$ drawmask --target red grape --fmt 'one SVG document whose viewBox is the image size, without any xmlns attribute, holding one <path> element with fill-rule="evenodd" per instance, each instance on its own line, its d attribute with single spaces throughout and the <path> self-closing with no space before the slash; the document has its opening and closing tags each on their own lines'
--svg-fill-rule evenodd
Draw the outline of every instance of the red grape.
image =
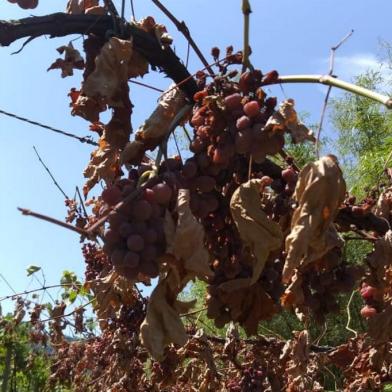
<svg viewBox="0 0 392 392">
<path fill-rule="evenodd" d="M 152 213 L 152 208 L 150 203 L 146 200 L 138 200 L 132 204 L 132 214 L 135 219 L 142 221 L 149 219 Z"/>
<path fill-rule="evenodd" d="M 362 316 L 363 317 L 367 319 L 370 318 L 374 317 L 377 313 L 377 311 L 374 307 L 367 305 L 365 305 L 361 310 L 360 312 Z"/>
<path fill-rule="evenodd" d="M 104 202 L 105 202 L 109 205 L 112 206 L 118 203 L 122 198 L 122 193 L 119 187 L 115 186 L 110 186 L 103 190 L 102 195 L 101 195 Z"/>
<path fill-rule="evenodd" d="M 123 264 L 123 262 L 126 252 L 126 250 L 118 248 L 114 250 L 111 256 L 111 261 L 114 266 Z"/>
<path fill-rule="evenodd" d="M 150 203 L 155 203 L 155 195 L 154 191 L 150 188 L 146 188 L 145 190 L 144 188 L 144 193 L 143 195 L 145 200 L 146 200 Z"/>
<path fill-rule="evenodd" d="M 157 241 L 158 237 L 157 231 L 153 228 L 148 228 L 145 233 L 144 238 L 147 243 L 153 243 Z"/>
<path fill-rule="evenodd" d="M 171 199 L 173 192 L 169 185 L 162 183 L 160 183 L 156 185 L 151 189 L 154 191 L 156 202 L 159 204 L 165 205 L 169 203 Z"/>
<path fill-rule="evenodd" d="M 288 184 L 295 184 L 298 178 L 296 171 L 292 168 L 291 167 L 284 170 L 283 170 L 281 174 L 284 181 Z"/>
<path fill-rule="evenodd" d="M 226 108 L 231 111 L 232 110 L 238 109 L 241 108 L 241 102 L 242 98 L 240 94 L 239 93 L 235 93 L 228 96 L 226 96 L 224 100 Z"/>
<path fill-rule="evenodd" d="M 250 101 L 244 105 L 243 109 L 245 113 L 248 117 L 254 117 L 258 115 L 260 110 L 260 106 L 257 101 Z"/>
<path fill-rule="evenodd" d="M 138 234 L 133 234 L 129 236 L 127 240 L 127 246 L 130 251 L 138 252 L 144 249 L 144 240 L 142 236 Z"/>
<path fill-rule="evenodd" d="M 140 261 L 140 257 L 137 253 L 130 251 L 126 253 L 124 257 L 123 262 L 126 266 L 127 267 L 131 268 L 135 268 L 139 265 Z"/>
<path fill-rule="evenodd" d="M 248 116 L 245 115 L 241 117 L 236 121 L 236 125 L 237 129 L 241 130 L 247 128 L 249 128 L 251 124 L 251 120 L 250 119 Z"/>
<path fill-rule="evenodd" d="M 360 293 L 363 299 L 368 300 L 375 299 L 376 296 L 378 292 L 378 289 L 372 286 L 368 285 L 365 285 L 361 288 Z"/>
</svg>

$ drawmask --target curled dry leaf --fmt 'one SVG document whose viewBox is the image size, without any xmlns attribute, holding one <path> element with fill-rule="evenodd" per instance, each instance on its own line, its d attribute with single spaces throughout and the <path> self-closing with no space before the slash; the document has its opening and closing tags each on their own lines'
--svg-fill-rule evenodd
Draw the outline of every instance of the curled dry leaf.
<svg viewBox="0 0 392 392">
<path fill-rule="evenodd" d="M 101 324 L 114 315 L 113 314 L 119 310 L 122 305 L 130 306 L 136 302 L 136 294 L 132 282 L 121 276 L 114 271 L 112 272 L 100 279 L 93 281 L 90 286 L 95 296 L 95 304 L 94 306 Z"/>
<path fill-rule="evenodd" d="M 103 180 L 107 183 L 111 183 L 114 179 L 118 177 L 120 172 L 119 159 L 119 151 L 113 148 L 106 142 L 104 138 L 101 138 L 98 148 L 92 152 L 90 161 L 83 173 L 85 178 L 88 178 L 83 188 L 84 195 L 86 196 L 91 189 L 101 180 Z"/>
<path fill-rule="evenodd" d="M 142 343 L 156 360 L 162 360 L 164 356 L 164 347 L 171 343 L 182 346 L 187 342 L 187 336 L 184 326 L 178 313 L 187 311 L 195 305 L 195 301 L 187 303 L 181 302 L 176 299 L 178 294 L 184 288 L 184 282 L 179 282 L 174 273 L 169 272 L 167 276 L 159 282 L 157 286 L 152 293 L 148 304 L 146 317 L 140 328 L 140 338 Z"/>
<path fill-rule="evenodd" d="M 265 131 L 271 131 L 275 133 L 279 131 L 283 131 L 288 132 L 291 136 L 294 143 L 299 143 L 303 142 L 307 140 L 314 142 L 316 141 L 312 131 L 311 131 L 302 123 L 300 121 L 294 108 L 296 102 L 292 99 L 287 99 L 280 104 L 279 110 L 274 113 L 268 120 L 265 126 Z"/>
<path fill-rule="evenodd" d="M 146 150 L 151 149 L 151 150 L 158 146 L 167 135 L 171 125 L 176 115 L 186 104 L 185 95 L 180 89 L 171 87 L 167 90 L 169 91 L 163 93 L 155 110 L 138 130 L 135 136 L 135 140 L 127 144 L 122 154 L 121 161 L 124 163 L 134 164 L 139 163 Z"/>
<path fill-rule="evenodd" d="M 315 162 L 307 164 L 300 173 L 294 195 L 298 205 L 293 214 L 290 233 L 287 237 L 285 246 L 287 254 L 282 279 L 285 284 L 289 283 L 295 272 L 295 268 L 299 268 L 319 259 L 330 250 L 341 243 L 333 223 L 340 205 L 344 199 L 346 188 L 342 173 L 334 156 L 326 156 Z"/>
<path fill-rule="evenodd" d="M 268 219 L 267 215 L 261 209 L 260 193 L 263 182 L 261 179 L 253 179 L 241 185 L 234 192 L 230 202 L 230 207 L 232 216 L 244 245 L 250 249 L 256 259 L 253 268 L 252 278 L 248 285 L 253 285 L 259 278 L 270 252 L 279 249 L 283 241 L 283 235 L 279 225 Z"/>
<path fill-rule="evenodd" d="M 188 189 L 180 189 L 178 193 L 176 212 L 179 214 L 176 227 L 169 213 L 165 218 L 165 233 L 167 245 L 166 252 L 173 255 L 178 260 L 182 260 L 184 269 L 189 273 L 191 273 L 200 278 L 203 278 L 214 275 L 209 266 L 209 254 L 204 244 L 204 240 L 205 232 L 203 226 L 199 223 L 190 210 L 190 193 Z"/>
<path fill-rule="evenodd" d="M 64 45 L 56 49 L 60 54 L 64 54 L 64 59 L 59 58 L 46 70 L 48 71 L 54 69 L 59 69 L 63 70 L 61 74 L 62 78 L 73 75 L 73 69 L 83 69 L 85 65 L 82 57 L 79 51 L 74 48 L 72 42 L 68 42 L 70 43 L 66 46 Z"/>
</svg>

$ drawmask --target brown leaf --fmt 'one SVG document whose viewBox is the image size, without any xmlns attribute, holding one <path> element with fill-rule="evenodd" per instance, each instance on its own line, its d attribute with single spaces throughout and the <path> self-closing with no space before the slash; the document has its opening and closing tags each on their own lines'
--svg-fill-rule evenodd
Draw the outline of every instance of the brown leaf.
<svg viewBox="0 0 392 392">
<path fill-rule="evenodd" d="M 326 156 L 315 162 L 307 164 L 300 173 L 294 195 L 298 205 L 293 214 L 290 233 L 287 237 L 285 246 L 287 254 L 282 279 L 285 284 L 289 283 L 296 269 L 319 259 L 335 246 L 339 246 L 342 242 L 338 236 L 333 223 L 339 207 L 344 199 L 346 188 L 342 173 L 334 156 Z M 324 214 L 327 208 L 328 214 Z"/>
<path fill-rule="evenodd" d="M 378 199 L 376 206 L 374 208 L 374 214 L 387 220 L 391 219 L 392 213 L 392 187 L 388 187 L 384 192 L 382 192 Z"/>
<path fill-rule="evenodd" d="M 253 179 L 243 184 L 234 192 L 230 202 L 231 213 L 234 221 L 237 227 L 241 238 L 245 246 L 250 248 L 256 260 L 253 267 L 253 273 L 249 285 L 254 284 L 259 278 L 264 266 L 270 252 L 279 249 L 283 241 L 283 235 L 278 224 L 268 219 L 267 215 L 261 210 L 260 191 L 262 183 L 262 179 Z"/>
<path fill-rule="evenodd" d="M 61 73 L 62 78 L 73 75 L 73 69 L 83 69 L 85 64 L 83 59 L 79 51 L 74 48 L 71 41 L 67 46 L 62 46 L 56 49 L 60 54 L 64 54 L 64 59 L 59 58 L 46 70 L 48 71 L 54 69 L 62 69 L 62 75 Z"/>
<path fill-rule="evenodd" d="M 160 144 L 164 137 L 168 134 L 169 128 L 174 118 L 178 113 L 186 104 L 185 95 L 180 89 L 177 88 L 171 89 L 171 86 L 168 93 L 164 92 L 159 101 L 158 105 L 154 111 L 150 116 L 138 130 L 135 137 L 135 141 L 128 143 L 123 151 L 121 159 L 122 163 L 139 163 L 141 155 L 148 149 L 153 149 Z"/>
<path fill-rule="evenodd" d="M 191 273 L 198 277 L 203 278 L 214 275 L 209 266 L 209 254 L 204 244 L 204 238 L 205 234 L 203 226 L 199 223 L 190 210 L 190 192 L 186 189 L 180 189 L 178 193 L 176 211 L 178 215 L 177 225 L 175 225 L 169 213 L 165 218 L 165 232 L 167 244 L 166 252 L 175 256 L 179 260 L 183 260 L 183 267 L 187 273 Z"/>
<path fill-rule="evenodd" d="M 136 300 L 136 296 L 132 282 L 113 271 L 101 279 L 96 280 L 91 283 L 91 288 L 95 296 L 95 303 L 94 307 L 100 320 L 106 320 L 114 315 L 113 314 L 119 310 L 122 305 L 131 306 Z"/>
<path fill-rule="evenodd" d="M 123 103 L 121 97 L 121 90 L 124 83 L 129 79 L 130 75 L 135 76 L 141 76 L 147 72 L 148 66 L 146 60 L 139 55 L 133 56 L 133 47 L 132 40 L 122 40 L 113 36 L 102 48 L 95 60 L 95 69 L 85 80 L 82 87 L 82 94 L 95 99 L 100 98 L 104 99 L 105 103 L 112 107 L 122 107 Z"/>
<path fill-rule="evenodd" d="M 84 177 L 88 179 L 83 188 L 84 195 L 86 196 L 91 189 L 101 180 L 103 180 L 107 183 L 112 183 L 114 179 L 118 177 L 120 169 L 119 164 L 119 151 L 111 147 L 106 141 L 104 137 L 102 137 L 99 142 L 99 146 L 96 150 L 92 152 L 90 161 L 83 173 Z"/>
<path fill-rule="evenodd" d="M 84 14 L 87 9 L 98 6 L 99 2 L 99 0 L 68 0 L 67 6 L 66 9 L 66 13 L 71 14 L 77 15 L 80 14 Z"/>
<path fill-rule="evenodd" d="M 279 110 L 272 115 L 268 120 L 265 126 L 266 131 L 275 133 L 279 131 L 284 131 L 290 134 L 294 143 L 299 143 L 303 142 L 307 140 L 314 142 L 316 141 L 312 131 L 311 131 L 302 123 L 300 121 L 294 108 L 295 103 L 293 99 L 287 99 L 280 104 Z"/>
<path fill-rule="evenodd" d="M 195 301 L 187 304 L 179 303 L 176 299 L 178 293 L 183 288 L 183 284 L 180 284 L 174 274 L 169 272 L 167 276 L 160 281 L 152 293 L 148 304 L 146 317 L 140 328 L 140 338 L 142 343 L 156 360 L 162 360 L 164 356 L 164 349 L 166 345 L 173 343 L 177 345 L 182 346 L 187 342 L 187 337 L 184 326 L 180 320 L 179 311 L 189 310 L 194 305 Z"/>
</svg>

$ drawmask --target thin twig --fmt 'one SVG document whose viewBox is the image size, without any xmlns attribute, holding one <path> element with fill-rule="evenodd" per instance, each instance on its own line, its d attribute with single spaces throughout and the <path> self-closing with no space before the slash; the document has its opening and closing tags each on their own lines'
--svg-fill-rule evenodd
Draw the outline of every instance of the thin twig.
<svg viewBox="0 0 392 392">
<path fill-rule="evenodd" d="M 243 0 L 242 3 L 242 11 L 244 19 L 243 38 L 243 63 L 242 72 L 244 72 L 248 67 L 250 70 L 254 70 L 249 60 L 250 51 L 249 42 L 249 33 L 250 13 L 252 12 L 249 0 Z"/>
<path fill-rule="evenodd" d="M 98 146 L 98 144 L 89 137 L 80 137 L 76 135 L 69 133 L 53 127 L 37 122 L 20 116 L 0 109 L 0 114 L 2 114 L 30 124 L 35 125 L 48 130 L 76 139 L 83 143 L 86 143 L 91 145 Z"/>
<path fill-rule="evenodd" d="M 161 93 L 165 91 L 163 90 L 158 88 L 141 82 L 140 82 L 132 79 L 131 78 L 128 82 L 142 86 L 159 92 Z"/>
<path fill-rule="evenodd" d="M 18 296 L 26 295 L 32 293 L 53 288 L 66 287 L 79 286 L 83 286 L 82 284 L 72 283 L 62 283 L 64 284 L 59 284 L 46 286 L 42 286 L 42 287 L 30 290 L 17 293 L 15 291 L 13 288 L 11 288 L 14 293 L 15 294 L 5 296 L 0 298 L 0 302 L 1 302 L 8 299 L 12 299 Z"/>
<path fill-rule="evenodd" d="M 48 173 L 52 180 L 54 184 L 59 190 L 63 195 L 65 198 L 66 199 L 70 199 L 58 183 L 48 167 L 46 165 L 41 158 L 35 146 L 33 146 L 33 148 L 39 160 L 39 161 Z"/>
<path fill-rule="evenodd" d="M 319 345 L 320 342 L 325 335 L 328 329 L 328 325 L 327 322 L 325 322 L 322 330 L 320 335 L 312 342 L 312 344 Z"/>
<path fill-rule="evenodd" d="M 183 161 L 182 155 L 178 144 L 177 138 L 174 130 L 173 133 L 173 137 L 177 151 L 178 154 L 181 160 L 182 163 Z"/>
<path fill-rule="evenodd" d="M 177 28 L 184 36 L 187 40 L 203 64 L 210 74 L 212 76 L 214 76 L 214 73 L 208 64 L 206 59 L 194 41 L 191 35 L 189 30 L 184 21 L 180 22 L 159 0 L 152 0 L 153 3 L 170 19 Z"/>
<path fill-rule="evenodd" d="M 131 8 L 132 16 L 134 21 L 136 21 L 136 18 L 134 9 L 134 5 L 133 0 L 130 0 Z"/>
<path fill-rule="evenodd" d="M 76 192 L 78 195 L 79 201 L 82 207 L 85 217 L 89 217 L 88 216 L 84 203 L 84 202 L 82 197 L 78 186 L 76 186 Z"/>
<path fill-rule="evenodd" d="M 248 182 L 251 178 L 252 168 L 253 160 L 253 156 L 251 153 L 249 157 L 248 170 Z"/>
<path fill-rule="evenodd" d="M 78 234 L 83 235 L 88 237 L 89 233 L 85 230 L 72 225 L 51 217 L 47 216 L 43 214 L 37 213 L 25 208 L 17 207 L 18 210 L 22 212 L 23 215 L 32 216 L 37 218 L 57 225 L 68 229 L 69 230 L 77 232 Z"/>
<path fill-rule="evenodd" d="M 316 143 L 315 142 L 316 154 L 317 158 L 319 158 L 320 140 L 321 132 L 324 118 L 326 111 L 331 90 L 332 90 L 332 86 L 329 86 L 324 100 L 319 124 L 317 132 Z M 353 29 L 336 45 L 330 48 L 330 58 L 329 71 L 328 75 L 332 76 L 333 75 L 335 55 L 336 50 L 348 39 L 350 38 L 354 31 Z"/>
<path fill-rule="evenodd" d="M 4 276 L 4 275 L 0 273 L 0 276 L 1 278 L 11 290 L 16 294 L 13 295 L 16 295 L 17 294 L 13 287 L 12 287 L 8 281 Z"/>
<path fill-rule="evenodd" d="M 180 317 L 185 317 L 197 314 L 202 312 L 208 309 L 208 307 L 206 307 L 196 310 L 183 314 L 180 315 Z"/>
<path fill-rule="evenodd" d="M 350 326 L 351 321 L 351 317 L 350 306 L 356 291 L 357 290 L 353 290 L 350 297 L 346 307 L 347 315 L 347 322 L 345 327 L 346 329 L 347 330 L 351 332 L 357 337 L 358 335 L 357 331 L 353 330 Z"/>
<path fill-rule="evenodd" d="M 188 131 L 187 130 L 185 126 L 182 126 L 184 133 L 185 134 L 187 138 L 190 143 L 192 142 L 192 140 L 190 136 Z"/>
</svg>

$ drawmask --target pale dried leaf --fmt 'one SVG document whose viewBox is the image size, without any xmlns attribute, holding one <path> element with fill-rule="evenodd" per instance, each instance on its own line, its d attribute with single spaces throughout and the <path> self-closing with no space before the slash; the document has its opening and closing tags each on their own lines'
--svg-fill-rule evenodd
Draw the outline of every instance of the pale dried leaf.
<svg viewBox="0 0 392 392">
<path fill-rule="evenodd" d="M 307 140 L 314 142 L 316 141 L 312 131 L 307 128 L 303 123 L 301 123 L 294 108 L 295 104 L 294 99 L 287 99 L 280 104 L 279 110 L 274 113 L 268 120 L 265 126 L 266 131 L 275 133 L 284 131 L 289 133 L 292 138 L 294 143 L 299 143 L 303 142 Z"/>
<path fill-rule="evenodd" d="M 199 223 L 190 210 L 190 192 L 186 189 L 179 189 L 176 210 L 178 214 L 177 226 L 175 227 L 175 231 L 173 234 L 173 225 L 167 217 L 165 227 L 165 231 L 167 243 L 167 248 L 166 252 L 174 255 L 179 260 L 183 260 L 183 267 L 188 273 L 192 273 L 201 278 L 214 275 L 209 266 L 209 254 L 204 245 L 204 240 L 205 234 L 203 226 Z"/>
<path fill-rule="evenodd" d="M 141 148 L 140 143 L 142 143 L 144 150 L 155 148 L 157 141 L 161 141 L 163 137 L 167 135 L 171 124 L 174 118 L 180 110 L 186 104 L 185 95 L 180 89 L 170 86 L 168 92 L 163 93 L 155 110 L 138 130 L 135 137 L 136 140 L 127 144 L 122 154 L 121 159 L 123 163 L 131 163 L 136 161 L 140 158 Z"/>
<path fill-rule="evenodd" d="M 382 192 L 378 199 L 377 203 L 374 209 L 374 214 L 378 216 L 386 219 L 389 220 L 391 216 L 392 208 L 392 187 L 388 187 L 384 192 Z"/>
<path fill-rule="evenodd" d="M 300 173 L 294 195 L 298 205 L 293 214 L 290 233 L 286 239 L 286 250 L 287 254 L 282 279 L 284 283 L 289 283 L 296 269 L 319 259 L 331 249 L 342 244 L 333 223 L 339 208 L 345 197 L 346 185 L 335 157 L 327 156 L 313 163 L 307 164 Z"/>
<path fill-rule="evenodd" d="M 253 179 L 243 184 L 234 192 L 230 202 L 230 207 L 232 216 L 244 245 L 250 248 L 256 260 L 253 266 L 253 271 L 252 278 L 248 285 L 254 284 L 259 278 L 264 266 L 270 252 L 279 249 L 283 241 L 283 235 L 279 225 L 268 219 L 267 215 L 261 210 L 260 191 L 263 183 L 261 179 Z"/>
<path fill-rule="evenodd" d="M 170 277 L 166 277 L 165 279 L 161 280 L 153 291 L 148 304 L 146 317 L 140 328 L 140 338 L 142 343 L 156 360 L 162 360 L 164 355 L 164 349 L 166 345 L 173 343 L 182 346 L 186 343 L 187 337 L 184 326 L 180 319 L 176 301 L 173 297 L 176 298 L 178 292 L 176 287 L 172 288 Z"/>
</svg>

